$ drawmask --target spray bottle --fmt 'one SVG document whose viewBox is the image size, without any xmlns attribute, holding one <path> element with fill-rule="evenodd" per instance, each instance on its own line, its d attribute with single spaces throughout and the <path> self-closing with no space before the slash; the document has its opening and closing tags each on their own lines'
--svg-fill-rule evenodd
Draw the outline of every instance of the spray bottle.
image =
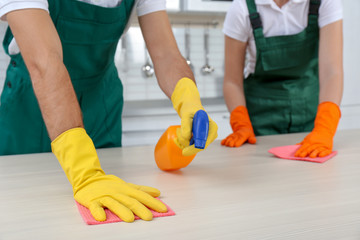
<svg viewBox="0 0 360 240">
<path fill-rule="evenodd" d="M 154 154 L 156 163 L 159 168 L 164 171 L 170 171 L 179 169 L 184 168 L 191 163 L 191 161 L 195 158 L 196 154 L 189 156 L 182 156 L 182 150 L 175 144 L 174 140 L 176 137 L 176 129 L 181 127 L 178 125 L 174 126 L 170 126 L 163 134 L 158 141 L 156 145 Z M 192 129 L 192 137 L 190 143 L 190 145 L 194 144 L 194 147 L 200 149 L 204 149 L 208 135 L 209 127 L 209 121 L 206 111 L 200 110 L 195 113 L 193 120 Z"/>
</svg>

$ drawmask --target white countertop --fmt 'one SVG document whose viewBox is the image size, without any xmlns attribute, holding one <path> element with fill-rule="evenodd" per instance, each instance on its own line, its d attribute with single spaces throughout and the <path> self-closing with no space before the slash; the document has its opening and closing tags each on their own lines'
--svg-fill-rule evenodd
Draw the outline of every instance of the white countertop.
<svg viewBox="0 0 360 240">
<path fill-rule="evenodd" d="M 259 137 L 256 145 L 247 144 L 241 148 L 231 149 L 220 146 L 219 141 L 215 142 L 204 152 L 200 153 L 188 167 L 180 171 L 169 173 L 160 171 L 156 166 L 153 157 L 154 146 L 104 149 L 98 151 L 104 170 L 108 173 L 115 174 L 127 181 L 157 187 L 162 191 L 162 199 L 176 212 L 175 216 L 159 218 L 149 222 L 139 220 L 132 223 L 117 223 L 89 226 L 84 223 L 73 200 L 71 187 L 53 154 L 39 154 L 8 156 L 0 157 L 0 207 L 0 240 L 19 239 L 185 239 L 336 239 L 360 239 L 360 139 L 360 130 L 344 130 L 337 133 L 334 146 L 339 152 L 337 156 L 323 164 L 277 159 L 266 152 L 272 147 L 293 144 L 300 141 L 306 134 L 295 134 Z"/>
</svg>

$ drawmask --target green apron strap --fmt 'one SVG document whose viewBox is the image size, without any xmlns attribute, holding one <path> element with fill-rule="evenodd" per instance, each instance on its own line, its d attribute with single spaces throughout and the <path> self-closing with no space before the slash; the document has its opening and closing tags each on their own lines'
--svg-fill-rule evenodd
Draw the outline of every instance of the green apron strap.
<svg viewBox="0 0 360 240">
<path fill-rule="evenodd" d="M 132 10 L 136 3 L 135 4 L 136 0 L 131 0 L 133 1 L 126 1 L 124 2 L 126 11 L 128 13 L 128 17 L 130 21 L 130 18 Z"/>
<path fill-rule="evenodd" d="M 321 0 L 310 0 L 309 10 L 308 19 L 308 26 L 315 24 L 318 26 L 318 22 L 319 10 L 321 2 Z"/>
<path fill-rule="evenodd" d="M 246 0 L 247 5 L 249 12 L 250 15 L 255 13 L 259 13 L 257 11 L 257 8 L 254 0 Z"/>
<path fill-rule="evenodd" d="M 255 5 L 255 0 L 246 0 L 249 13 L 249 17 L 250 21 L 253 31 L 253 33 L 255 40 L 257 48 L 261 48 L 261 46 L 265 45 L 265 38 L 263 34 L 263 27 L 260 15 L 257 10 L 256 3 Z"/>
<path fill-rule="evenodd" d="M 309 13 L 309 15 L 313 15 L 318 16 L 319 14 L 319 10 L 321 2 L 321 0 L 310 0 Z"/>
</svg>

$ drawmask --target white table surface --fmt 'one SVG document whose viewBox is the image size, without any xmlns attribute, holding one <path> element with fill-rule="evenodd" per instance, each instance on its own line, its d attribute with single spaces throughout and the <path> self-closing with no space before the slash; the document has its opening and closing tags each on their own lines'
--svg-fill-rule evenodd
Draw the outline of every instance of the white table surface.
<svg viewBox="0 0 360 240">
<path fill-rule="evenodd" d="M 214 143 L 205 151 L 199 154 L 187 168 L 171 173 L 163 172 L 158 169 L 153 158 L 153 146 L 104 149 L 98 151 L 103 168 L 107 173 L 117 175 L 129 182 L 157 187 L 162 191 L 162 199 L 176 212 L 176 216 L 157 218 L 149 222 L 139 220 L 132 223 L 117 223 L 89 226 L 84 223 L 73 200 L 71 187 L 55 157 L 49 153 L 0 157 L 0 240 L 19 239 L 192 239 L 336 239 L 360 239 L 360 129 L 340 131 L 336 134 L 334 148 L 340 152 L 337 156 L 323 164 L 278 159 L 266 152 L 272 147 L 293 144 L 301 140 L 306 134 L 295 134 L 259 137 L 256 145 L 247 144 L 241 148 L 233 149 L 222 147 L 218 141 Z"/>
</svg>

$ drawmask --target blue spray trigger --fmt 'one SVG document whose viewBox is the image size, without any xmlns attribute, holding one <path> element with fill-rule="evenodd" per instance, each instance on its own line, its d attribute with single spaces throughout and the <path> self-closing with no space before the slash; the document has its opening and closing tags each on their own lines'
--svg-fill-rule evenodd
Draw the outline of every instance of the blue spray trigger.
<svg viewBox="0 0 360 240">
<path fill-rule="evenodd" d="M 195 114 L 193 119 L 192 130 L 193 135 L 190 141 L 190 145 L 194 144 L 196 148 L 200 149 L 204 149 L 205 147 L 209 129 L 209 119 L 207 113 L 203 110 L 198 110 Z"/>
</svg>

